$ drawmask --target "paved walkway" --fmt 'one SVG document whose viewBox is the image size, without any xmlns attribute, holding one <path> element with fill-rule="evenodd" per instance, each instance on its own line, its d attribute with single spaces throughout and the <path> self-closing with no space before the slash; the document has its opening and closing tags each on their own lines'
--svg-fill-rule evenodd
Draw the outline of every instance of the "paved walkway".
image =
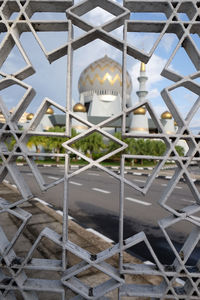
<svg viewBox="0 0 200 300">
<path fill-rule="evenodd" d="M 23 231 L 14 247 L 14 250 L 17 256 L 22 257 L 26 257 L 27 254 L 32 245 L 43 229 L 47 227 L 57 232 L 58 234 L 62 234 L 62 216 L 57 213 L 52 209 L 33 200 L 32 201 L 23 203 L 20 207 L 32 215 L 27 225 Z M 92 233 L 87 231 L 76 223 L 70 220 L 69 223 L 69 239 L 81 247 L 93 254 L 96 254 L 110 247 L 112 245 L 99 237 Z M 61 248 L 56 245 L 51 241 L 44 238 L 35 251 L 33 257 L 36 258 L 42 258 L 61 259 L 62 252 Z M 0 224 L 9 240 L 15 235 L 20 225 L 19 219 L 9 214 L 5 213 L 0 216 Z M 97 285 L 109 278 L 98 270 L 90 269 L 80 274 L 79 279 L 91 286 Z M 19 195 L 14 188 L 10 189 L 8 185 L 0 184 L 0 196 L 5 199 L 10 203 L 20 199 Z M 160 279 L 155 277 L 147 276 L 146 277 L 129 275 L 126 279 L 127 283 L 147 284 L 151 283 L 158 284 Z M 57 273 L 46 274 L 45 272 L 31 271 L 30 277 L 44 278 L 51 279 L 59 279 L 61 274 Z M 81 260 L 72 253 L 68 253 L 68 263 L 69 267 L 74 265 Z M 126 253 L 124 255 L 124 262 L 135 263 L 140 263 L 140 261 Z M 39 297 L 43 300 L 52 300 L 58 299 L 55 295 L 46 293 Z M 109 260 L 108 263 L 117 268 L 118 266 L 118 257 L 117 255 Z M 110 299 L 117 299 L 117 290 L 109 294 Z M 69 299 L 74 295 L 70 290 L 67 298 Z"/>
</svg>

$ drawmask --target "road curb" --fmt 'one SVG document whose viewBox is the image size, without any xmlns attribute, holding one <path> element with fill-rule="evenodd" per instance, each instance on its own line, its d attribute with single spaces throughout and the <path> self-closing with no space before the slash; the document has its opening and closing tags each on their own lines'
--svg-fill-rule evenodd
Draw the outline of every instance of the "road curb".
<svg viewBox="0 0 200 300">
<path fill-rule="evenodd" d="M 147 177 L 151 175 L 152 174 L 149 174 L 141 172 L 135 172 L 133 171 L 139 170 L 143 171 L 144 170 L 153 170 L 153 168 L 151 167 L 139 167 L 135 168 L 131 167 L 126 167 L 125 170 L 125 174 L 138 176 L 142 176 Z M 60 168 L 64 168 L 64 165 L 54 164 L 40 164 L 36 165 L 40 168 L 45 167 L 52 167 L 56 168 L 56 167 Z M 160 179 L 169 180 L 174 176 L 164 175 L 158 175 L 157 174 L 156 179 Z M 119 174 L 120 174 L 119 167 L 115 166 L 111 167 L 106 167 L 110 170 L 113 170 Z M 72 165 L 71 167 L 72 171 L 74 169 L 79 169 L 83 166 L 77 165 Z M 196 185 L 200 185 L 200 179 L 193 179 L 193 181 Z M 17 163 L 18 166 L 28 166 L 28 164 L 21 163 Z M 173 167 L 167 167 L 162 170 L 169 170 L 175 168 Z M 180 182 L 185 182 L 185 179 L 181 177 Z"/>
<path fill-rule="evenodd" d="M 44 212 L 48 214 L 59 222 L 62 223 L 62 219 L 63 213 L 61 210 L 57 210 L 52 204 L 50 204 L 43 200 L 37 197 L 33 197 L 32 200 L 36 201 L 35 202 L 34 204 Z M 109 243 L 114 243 L 114 241 L 97 231 L 85 226 L 79 222 L 79 221 L 72 217 L 73 216 L 68 215 L 68 220 L 69 220 L 75 223 L 85 229 L 86 231 L 91 232 L 95 235 L 99 237 L 101 237 L 101 239 Z M 12 190 L 19 194 L 19 192 L 16 185 L 10 183 L 9 181 L 5 180 L 2 183 Z"/>
</svg>

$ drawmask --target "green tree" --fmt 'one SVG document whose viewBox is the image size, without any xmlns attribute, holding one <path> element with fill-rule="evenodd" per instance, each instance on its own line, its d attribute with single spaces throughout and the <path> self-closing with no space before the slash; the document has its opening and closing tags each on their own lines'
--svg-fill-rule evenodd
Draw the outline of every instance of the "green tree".
<svg viewBox="0 0 200 300">
<path fill-rule="evenodd" d="M 175 148 L 179 156 L 184 156 L 184 148 L 180 146 L 175 146 Z"/>
<path fill-rule="evenodd" d="M 105 148 L 106 147 L 104 142 L 103 139 L 102 135 L 96 132 L 93 133 L 81 139 L 75 143 L 74 142 L 74 147 L 78 149 L 84 153 L 86 155 L 87 155 L 93 159 L 102 154 L 102 152 Z"/>
<path fill-rule="evenodd" d="M 27 147 L 30 149 L 32 149 L 34 146 L 35 148 L 36 153 L 40 153 L 40 146 L 45 147 L 46 143 L 46 140 L 44 136 L 31 136 L 28 141 L 27 143 Z"/>
<path fill-rule="evenodd" d="M 68 138 L 60 136 L 48 136 L 50 137 L 46 137 L 45 150 L 48 151 L 52 152 L 57 154 L 64 153 L 64 149 L 62 145 Z M 49 132 L 63 133 L 65 132 L 65 128 L 63 127 L 55 126 L 50 128 L 46 131 Z M 57 155 L 56 158 L 56 162 L 58 163 L 60 159 Z"/>
<path fill-rule="evenodd" d="M 47 136 L 49 137 L 45 137 L 45 145 L 44 147 L 46 151 L 56 153 L 56 154 L 65 153 L 65 148 L 61 145 L 68 140 L 69 140 L 69 138 L 61 136 Z M 64 134 L 65 130 L 65 127 L 55 126 L 50 128 L 49 128 L 47 132 L 54 132 Z M 71 135 L 72 138 L 77 135 L 76 130 L 72 128 Z M 60 159 L 59 156 L 56 156 L 56 162 L 58 163 Z"/>
</svg>

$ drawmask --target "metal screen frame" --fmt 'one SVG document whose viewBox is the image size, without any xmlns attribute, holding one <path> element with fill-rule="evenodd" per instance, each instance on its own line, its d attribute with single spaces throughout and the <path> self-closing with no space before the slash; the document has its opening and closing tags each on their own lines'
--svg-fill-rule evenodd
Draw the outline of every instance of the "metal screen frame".
<svg viewBox="0 0 200 300">
<path fill-rule="evenodd" d="M 9 172 L 22 196 L 20 201 L 11 204 L 0 198 L 0 213 L 7 213 L 15 216 L 23 222 L 13 239 L 9 242 L 1 227 L 0 232 L 0 299 L 16 299 L 15 290 L 19 291 L 24 299 L 31 300 L 38 299 L 37 291 L 57 292 L 62 296 L 62 300 L 66 299 L 66 289 L 70 289 L 77 295 L 72 299 L 110 299 L 105 296 L 114 289 L 118 289 L 118 300 L 127 297 L 148 297 L 152 299 L 200 299 L 200 263 L 191 267 L 186 264 L 189 257 L 199 242 L 200 235 L 199 222 L 193 218 L 194 214 L 200 211 L 200 201 L 199 192 L 188 169 L 193 160 L 199 165 L 200 157 L 200 137 L 192 133 L 189 126 L 193 117 L 200 107 L 200 86 L 195 79 L 199 77 L 200 57 L 199 51 L 190 34 L 200 34 L 200 0 L 154 0 L 125 0 L 122 6 L 117 1 L 107 0 L 87 0 L 74 5 L 72 0 L 5 0 L 0 2 L 0 31 L 7 32 L 0 45 L 0 65 L 2 66 L 14 46 L 18 48 L 27 66 L 13 74 L 6 74 L 0 71 L 0 91 L 15 84 L 25 89 L 24 95 L 15 108 L 14 112 L 10 114 L 6 105 L 1 98 L 0 108 L 5 118 L 5 123 L 0 130 L 1 141 L 0 145 L 2 164 L 0 172 L 0 178 L 2 182 Z M 161 75 L 174 83 L 164 89 L 161 95 L 178 126 L 178 131 L 174 134 L 167 135 L 158 117 L 149 101 L 136 104 L 130 108 L 126 109 L 126 85 L 123 79 L 123 103 L 121 113 L 97 125 L 82 119 L 72 112 L 71 102 L 72 90 L 73 52 L 96 39 L 104 41 L 122 52 L 123 58 L 123 78 L 126 78 L 127 55 L 146 63 L 149 61 L 163 37 L 167 33 L 175 34 L 179 41 L 169 58 L 163 70 Z M 95 256 L 68 240 L 68 184 L 70 179 L 94 166 L 119 180 L 120 190 L 119 229 L 119 243 Z M 124 240 L 123 236 L 124 212 L 124 189 L 126 184 L 139 192 L 146 194 L 166 161 L 174 160 L 177 166 L 175 172 L 163 193 L 158 204 L 171 215 L 157 222 L 176 258 L 171 266 L 165 266 L 160 263 L 144 232 L 140 232 Z M 25 259 L 16 256 L 13 247 L 32 215 L 20 208 L 21 203 L 33 200 L 33 195 L 16 164 L 17 156 L 23 156 L 30 168 L 41 190 L 46 190 L 64 181 L 63 218 L 63 231 L 61 235 L 46 227 L 40 234 Z M 33 74 L 35 70 L 21 44 L 20 37 L 23 32 L 31 32 L 50 63 L 66 55 L 67 59 L 67 84 L 66 107 L 60 105 L 50 99 L 45 98 L 36 113 L 28 129 L 21 132 L 18 128 L 18 122 L 35 95 L 34 89 L 23 81 Z M 126 134 L 126 116 L 140 106 L 145 106 L 158 129 L 158 134 L 147 134 L 146 138 L 163 140 L 167 147 L 165 154 L 161 157 L 129 155 L 122 155 L 120 175 L 101 165 L 101 162 L 126 148 L 127 144 L 114 137 L 103 129 L 108 124 L 117 119 L 122 119 L 122 137 L 144 138 L 144 135 Z M 71 123 L 73 118 L 89 128 L 85 131 L 64 143 L 62 147 L 87 161 L 88 165 L 69 174 L 69 154 L 58 154 L 65 157 L 65 177 L 47 185 L 33 158 L 33 154 L 27 149 L 26 144 L 29 137 L 35 135 L 58 136 L 70 137 Z M 71 147 L 73 143 L 94 132 L 98 132 L 121 146 L 116 150 L 94 161 L 78 151 Z M 153 172 L 142 189 L 124 177 L 124 163 L 127 158 L 138 159 L 142 158 L 160 160 Z M 47 109 L 51 105 L 57 108 L 66 114 L 66 130 L 65 134 L 40 132 L 36 129 Z M 180 211 L 175 210 L 168 204 L 168 200 L 176 185 L 183 176 L 194 197 L 195 204 L 186 207 Z M 123 263 L 123 252 L 142 242 L 145 243 L 155 261 L 156 265 L 132 264 Z M 62 248 L 62 261 L 48 260 L 34 260 L 33 253 L 44 236 Z M 183 87 L 197 95 L 197 99 L 185 118 L 183 118 L 169 93 L 179 87 Z M 167 227 L 184 220 L 194 225 L 194 229 L 189 235 L 179 252 L 175 248 L 167 232 Z M 50 52 L 47 51 L 37 35 L 38 31 L 68 31 L 68 41 L 65 45 Z M 127 32 L 154 32 L 160 34 L 150 52 L 146 53 L 127 41 Z M 168 68 L 180 47 L 184 48 L 197 72 L 183 76 Z M 93 288 L 82 283 L 76 276 L 81 272 L 91 267 L 95 268 L 108 275 L 110 279 L 101 285 Z M 81 16 L 96 7 L 100 7 L 113 14 L 113 18 L 101 26 L 95 27 L 83 20 Z M 160 285 L 155 286 L 151 285 L 127 284 L 125 274 L 160 276 L 162 280 Z M 60 280 L 47 280 L 31 279 L 27 277 L 26 270 L 32 268 L 39 271 L 44 270 L 57 271 L 61 272 Z M 66 12 L 67 21 L 32 21 L 31 16 L 36 12 Z M 163 13 L 166 17 L 166 21 L 137 21 L 130 19 L 130 14 L 136 12 Z M 189 150 L 186 156 L 180 157 L 175 148 L 180 139 L 185 140 L 189 146 Z M 80 263 L 67 269 L 67 252 L 71 252 L 81 259 Z M 11 134 L 17 142 L 12 152 L 7 150 L 4 138 Z M 115 269 L 104 261 L 116 254 L 119 254 L 119 268 Z M 120 26 L 124 27 L 123 40 L 112 35 L 112 31 Z M 74 38 L 73 31 L 74 25 L 85 31 L 81 37 Z M 184 278 L 184 285 L 178 288 L 174 283 L 178 277 Z M 182 21 L 179 17 L 179 13 L 185 13 L 189 21 Z M 14 20 L 9 20 L 13 12 L 18 12 L 18 17 Z M 3 274 L 6 268 L 10 274 L 9 279 Z"/>
</svg>

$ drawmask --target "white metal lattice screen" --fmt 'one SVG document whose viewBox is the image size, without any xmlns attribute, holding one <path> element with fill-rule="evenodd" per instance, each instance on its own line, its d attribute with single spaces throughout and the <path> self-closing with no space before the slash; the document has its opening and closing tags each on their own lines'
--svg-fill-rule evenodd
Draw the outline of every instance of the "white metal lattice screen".
<svg viewBox="0 0 200 300">
<path fill-rule="evenodd" d="M 10 242 L 1 228 L 0 233 L 0 299 L 16 299 L 15 291 L 19 291 L 24 299 L 39 299 L 37 293 L 41 290 L 59 293 L 63 299 L 67 299 L 66 289 L 70 289 L 77 295 L 72 299 L 106 299 L 107 293 L 117 288 L 119 300 L 125 297 L 136 297 L 156 299 L 200 299 L 200 279 L 199 263 L 191 267 L 186 264 L 192 252 L 198 244 L 200 236 L 199 221 L 192 217 L 200 210 L 200 201 L 199 192 L 191 177 L 188 167 L 194 159 L 199 165 L 200 146 L 200 137 L 191 133 L 190 128 L 191 120 L 200 107 L 200 87 L 197 80 L 199 76 L 200 58 L 199 49 L 190 35 L 200 33 L 200 0 L 163 0 L 147 1 L 125 0 L 123 5 L 111 0 L 87 0 L 74 5 L 72 0 L 5 0 L 0 2 L 0 28 L 2 36 L 0 48 L 0 62 L 2 67 L 14 46 L 20 51 L 26 66 L 12 74 L 0 72 L 0 89 L 3 90 L 13 85 L 18 86 L 24 89 L 24 95 L 16 106 L 14 111 L 10 114 L 6 104 L 1 99 L 0 108 L 5 120 L 0 132 L 1 138 L 1 182 L 9 172 L 15 182 L 22 196 L 21 200 L 11 204 L 2 199 L 0 203 L 0 213 L 6 212 L 17 217 L 23 224 Z M 163 37 L 166 33 L 177 35 L 178 42 L 168 59 L 162 72 L 162 76 L 174 82 L 165 88 L 161 94 L 164 101 L 178 125 L 178 131 L 172 135 L 167 135 L 151 104 L 146 101 L 127 109 L 125 104 L 126 90 L 126 85 L 123 81 L 123 103 L 121 113 L 97 125 L 91 123 L 82 119 L 73 113 L 71 109 L 73 52 L 98 38 L 121 51 L 123 55 L 123 78 L 126 73 L 127 56 L 133 57 L 145 63 L 149 61 Z M 68 238 L 68 182 L 74 176 L 94 166 L 117 178 L 120 186 L 119 237 L 119 243 L 108 249 L 94 256 L 73 243 Z M 162 265 L 159 261 L 145 234 L 141 232 L 124 240 L 123 233 L 124 186 L 128 185 L 144 194 L 148 192 L 157 175 L 167 160 L 172 160 L 172 155 L 177 166 L 176 171 L 160 198 L 159 205 L 168 212 L 171 216 L 157 221 L 175 256 L 173 264 L 169 266 Z M 27 138 L 36 135 L 47 135 L 51 134 L 35 131 L 47 109 L 51 105 L 65 113 L 66 117 L 66 132 L 62 136 L 69 137 L 71 130 L 71 122 L 73 118 L 89 128 L 86 131 L 62 144 L 67 152 L 75 153 L 88 162 L 86 166 L 69 174 L 69 160 L 67 154 L 59 156 L 65 156 L 65 177 L 48 185 L 45 181 L 33 159 L 33 154 L 26 147 Z M 41 232 L 26 258 L 18 258 L 13 249 L 14 244 L 26 225 L 31 215 L 19 207 L 21 204 L 32 199 L 32 194 L 16 164 L 16 159 L 22 155 L 31 169 L 41 189 L 45 190 L 63 181 L 65 186 L 65 193 L 63 201 L 63 229 L 62 236 L 47 228 Z M 18 122 L 35 95 L 34 89 L 26 83 L 25 79 L 34 74 L 34 67 L 29 59 L 29 54 L 24 51 L 20 38 L 23 32 L 31 32 L 50 64 L 66 55 L 67 62 L 67 84 L 66 107 L 62 106 L 47 98 L 43 100 L 27 130 L 19 131 Z M 122 119 L 122 133 L 124 137 L 130 137 L 126 132 L 126 115 L 141 106 L 145 106 L 158 129 L 158 134 L 148 134 L 147 139 L 158 138 L 165 142 L 167 149 L 164 156 L 158 157 L 127 155 L 121 155 L 121 173 L 117 174 L 103 166 L 101 162 L 126 148 L 126 144 L 109 134 L 103 129 L 107 124 L 120 118 Z M 85 136 L 97 132 L 119 144 L 118 149 L 94 161 L 76 150 L 71 145 Z M 147 180 L 145 186 L 141 188 L 131 182 L 124 177 L 124 163 L 126 158 L 135 158 L 158 159 L 159 163 Z M 143 241 L 157 264 L 152 266 L 143 265 L 123 264 L 123 251 Z M 182 176 L 193 194 L 195 203 L 179 211 L 168 205 L 168 199 Z M 32 254 L 43 236 L 60 246 L 63 252 L 62 261 L 48 260 L 35 260 Z M 175 248 L 167 232 L 167 228 L 183 219 L 194 225 L 194 229 L 189 235 L 179 252 Z M 183 118 L 169 93 L 181 86 L 198 96 L 187 115 Z M 75 276 L 90 266 L 100 270 L 108 276 L 109 280 L 102 285 L 94 288 L 85 285 Z M 39 37 L 38 32 L 51 32 L 66 31 L 68 35 L 68 42 L 64 45 L 49 52 L 45 48 Z M 180 47 L 184 48 L 196 71 L 192 74 L 181 75 L 169 67 Z M 134 44 L 134 40 L 127 42 L 127 36 L 128 32 L 158 33 L 158 37 L 149 53 L 138 49 Z M 98 27 L 94 27 L 82 18 L 82 15 L 97 7 L 99 7 L 115 15 L 112 19 Z M 161 283 L 156 286 L 151 285 L 127 284 L 125 274 L 161 276 Z M 32 279 L 27 276 L 27 269 L 59 271 L 60 280 L 44 280 Z M 38 12 L 66 12 L 66 20 L 32 20 L 32 15 Z M 130 13 L 161 13 L 165 14 L 165 20 L 135 20 L 130 17 Z M 183 157 L 179 156 L 175 148 L 180 139 L 185 140 L 189 147 L 187 155 Z M 81 262 L 70 268 L 66 268 L 67 250 L 80 258 Z M 105 262 L 109 258 L 119 253 L 119 268 L 115 269 Z M 8 135 L 13 135 L 16 142 L 14 148 L 11 152 L 6 146 L 5 140 Z M 116 38 L 111 32 L 123 25 L 124 39 Z M 81 29 L 83 33 L 78 37 L 74 37 L 73 30 L 75 26 Z M 178 277 L 183 279 L 184 284 L 180 287 L 174 284 Z M 186 14 L 186 20 L 180 19 L 180 14 Z M 134 137 L 143 138 L 139 135 L 130 135 Z M 60 136 L 57 132 L 50 136 Z M 16 19 L 12 18 L 13 13 L 16 13 Z M 6 269 L 10 276 L 5 275 Z"/>
</svg>

